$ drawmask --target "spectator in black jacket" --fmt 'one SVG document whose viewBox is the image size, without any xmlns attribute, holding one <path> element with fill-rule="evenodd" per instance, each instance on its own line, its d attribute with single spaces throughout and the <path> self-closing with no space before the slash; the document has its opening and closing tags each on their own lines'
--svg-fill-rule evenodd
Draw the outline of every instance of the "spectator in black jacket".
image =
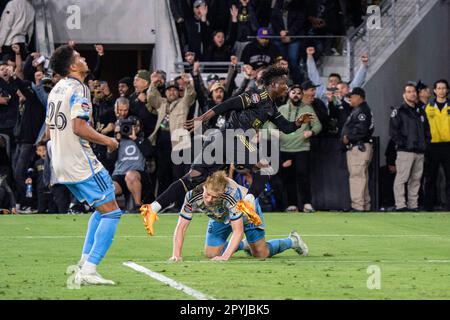
<svg viewBox="0 0 450 320">
<path fill-rule="evenodd" d="M 336 127 L 333 131 L 339 136 L 347 119 L 351 112 L 348 95 L 349 91 L 349 86 L 347 83 L 340 81 L 335 90 L 327 91 L 328 108 L 330 117 L 334 122 Z"/>
<path fill-rule="evenodd" d="M 306 34 L 306 2 L 300 1 L 276 0 L 274 8 L 272 10 L 271 24 L 275 35 L 282 38 L 273 41 L 283 56 L 289 60 L 289 66 L 290 76 L 295 84 L 300 84 L 302 81 L 302 73 L 299 64 L 301 40 L 292 38 L 292 36 L 301 36 Z"/>
<path fill-rule="evenodd" d="M 431 135 L 425 111 L 416 105 L 417 96 L 416 87 L 412 84 L 406 84 L 403 96 L 404 102 L 398 109 L 394 109 L 391 115 L 390 124 L 390 135 L 396 146 L 397 153 L 396 166 L 396 177 L 394 183 L 394 191 L 396 211 L 418 211 L 418 204 L 419 192 L 424 165 L 424 154 L 431 139 Z M 407 203 L 405 197 L 405 187 L 407 183 L 408 190 Z"/>
<path fill-rule="evenodd" d="M 130 104 L 130 115 L 133 115 L 140 119 L 143 127 L 141 129 L 144 133 L 147 138 L 153 131 L 155 127 L 157 117 L 156 114 L 157 113 L 153 114 L 148 111 L 146 106 L 147 102 L 147 91 L 150 85 L 150 72 L 146 70 L 139 70 L 136 75 L 133 83 L 135 90 L 135 92 L 129 96 Z"/>
<path fill-rule="evenodd" d="M 0 130 L 0 134 L 5 134 L 9 137 L 10 141 L 10 150 L 13 152 L 15 149 L 15 138 L 13 132 L 14 127 L 17 121 L 19 101 L 17 94 L 16 96 L 17 89 L 17 85 L 12 80 L 13 68 L 7 65 L 7 63 L 0 61 Z"/>
<path fill-rule="evenodd" d="M 45 184 L 44 173 L 45 160 L 47 152 L 46 146 L 46 142 L 40 142 L 36 147 L 36 152 L 38 159 L 34 163 L 32 169 L 33 173 L 32 177 L 28 177 L 25 181 L 25 185 L 32 184 L 33 186 L 33 190 L 36 190 L 36 192 L 38 203 L 37 209 L 38 213 L 57 213 L 57 210 L 53 200 L 52 194 L 47 184 Z"/>
<path fill-rule="evenodd" d="M 26 170 L 28 167 L 32 158 L 34 150 L 34 145 L 45 119 L 46 109 L 42 104 L 33 90 L 29 81 L 23 81 L 18 78 L 14 80 L 17 84 L 18 89 L 17 94 L 19 97 L 19 115 L 15 130 L 15 135 L 17 143 L 17 147 L 14 156 L 13 164 L 15 181 L 16 180 L 18 196 L 18 203 L 23 205 L 26 201 L 25 196 L 25 188 Z"/>
<path fill-rule="evenodd" d="M 229 62 L 230 58 L 233 53 L 233 48 L 236 40 L 237 30 L 237 16 L 238 12 L 236 6 L 233 5 L 232 9 L 230 10 L 232 14 L 231 26 L 228 34 L 225 39 L 225 32 L 220 30 L 213 32 L 212 43 L 205 57 L 205 61 L 218 62 Z M 224 72 L 220 70 L 216 72 Z"/>
<path fill-rule="evenodd" d="M 207 18 L 208 11 L 208 7 L 204 0 L 197 0 L 194 2 L 194 6 L 193 10 L 194 14 L 193 16 L 186 17 L 185 23 L 188 47 L 188 50 L 194 52 L 199 60 L 203 61 L 205 57 L 210 42 L 212 30 L 209 22 Z"/>
<path fill-rule="evenodd" d="M 12 185 L 12 171 L 10 158 L 9 153 L 9 148 L 6 136 L 4 135 L 0 135 L 0 214 L 16 213 L 16 202 L 14 193 L 11 187 Z"/>
<path fill-rule="evenodd" d="M 122 97 L 128 98 L 133 92 L 133 80 L 129 77 L 125 77 L 121 79 L 120 79 L 118 83 L 118 88 L 119 96 Z"/>
<path fill-rule="evenodd" d="M 280 54 L 276 47 L 273 45 L 268 37 L 271 36 L 270 30 L 266 28 L 260 28 L 258 31 L 256 40 L 249 43 L 243 50 L 241 59 L 244 64 L 248 64 L 252 66 L 255 70 L 263 67 L 267 67 L 275 63 L 276 59 L 280 56 Z"/>
<path fill-rule="evenodd" d="M 241 59 L 242 52 L 245 46 L 252 40 L 247 37 L 255 36 L 260 25 L 259 25 L 253 6 L 249 4 L 250 0 L 240 0 L 237 5 L 238 11 L 238 15 L 237 36 L 235 45 L 234 50 L 237 57 Z"/>
</svg>

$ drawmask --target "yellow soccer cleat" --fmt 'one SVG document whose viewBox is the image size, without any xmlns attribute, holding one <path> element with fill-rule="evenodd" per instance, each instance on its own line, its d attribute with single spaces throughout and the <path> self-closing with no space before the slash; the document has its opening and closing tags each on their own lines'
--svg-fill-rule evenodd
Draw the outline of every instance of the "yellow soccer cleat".
<svg viewBox="0 0 450 320">
<path fill-rule="evenodd" d="M 262 220 L 254 209 L 253 205 L 249 202 L 244 200 L 239 200 L 237 203 L 237 209 L 245 215 L 249 221 L 251 223 L 257 226 L 261 225 L 262 224 Z"/>
<path fill-rule="evenodd" d="M 149 235 L 152 236 L 154 235 L 154 230 L 153 226 L 156 220 L 158 220 L 158 215 L 152 210 L 151 205 L 147 204 L 148 205 L 142 205 L 140 209 L 140 213 L 143 218 L 143 222 L 146 230 Z"/>
</svg>

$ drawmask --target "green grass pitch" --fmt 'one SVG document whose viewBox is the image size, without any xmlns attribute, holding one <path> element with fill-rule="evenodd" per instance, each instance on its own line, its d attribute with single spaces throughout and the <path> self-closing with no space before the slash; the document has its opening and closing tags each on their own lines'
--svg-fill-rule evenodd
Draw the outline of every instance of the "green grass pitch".
<svg viewBox="0 0 450 320">
<path fill-rule="evenodd" d="M 309 246 L 310 256 L 303 257 L 290 250 L 269 259 L 262 261 L 247 257 L 244 252 L 237 252 L 229 262 L 211 262 L 202 255 L 207 216 L 195 215 L 188 230 L 183 255 L 185 261 L 177 264 L 165 262 L 171 256 L 173 231 L 177 220 L 177 215 L 161 215 L 156 225 L 156 237 L 147 237 L 139 215 L 123 215 L 115 240 L 108 254 L 99 267 L 99 272 L 106 278 L 116 281 L 117 285 L 113 287 L 83 287 L 79 289 L 67 289 L 66 283 L 67 276 L 65 272 L 68 266 L 78 261 L 89 215 L 44 215 L 0 216 L 0 299 L 194 299 L 183 292 L 124 266 L 123 262 L 132 261 L 216 299 L 450 299 L 450 213 L 386 214 L 363 214 L 333 213 L 299 214 L 265 214 L 266 228 L 266 239 L 285 237 L 295 227 Z M 381 288 L 368 290 L 369 266 L 379 266 Z"/>
</svg>

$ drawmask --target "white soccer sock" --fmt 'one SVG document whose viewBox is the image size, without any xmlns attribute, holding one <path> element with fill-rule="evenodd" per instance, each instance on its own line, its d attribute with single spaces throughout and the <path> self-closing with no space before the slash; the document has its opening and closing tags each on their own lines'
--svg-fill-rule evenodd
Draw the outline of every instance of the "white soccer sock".
<svg viewBox="0 0 450 320">
<path fill-rule="evenodd" d="M 88 254 L 84 254 L 84 252 L 81 256 L 79 263 L 79 265 L 83 266 L 85 262 L 86 262 L 89 255 Z"/>
<path fill-rule="evenodd" d="M 83 264 L 81 271 L 82 273 L 87 274 L 92 274 L 96 272 L 96 265 L 87 261 Z"/>
<path fill-rule="evenodd" d="M 250 194 L 248 194 L 244 197 L 244 201 L 245 200 L 249 202 L 254 206 L 255 206 L 255 199 L 254 195 Z"/>
<path fill-rule="evenodd" d="M 158 202 L 154 201 L 151 205 L 151 207 L 153 211 L 153 212 L 157 213 L 161 210 L 161 206 Z"/>
</svg>

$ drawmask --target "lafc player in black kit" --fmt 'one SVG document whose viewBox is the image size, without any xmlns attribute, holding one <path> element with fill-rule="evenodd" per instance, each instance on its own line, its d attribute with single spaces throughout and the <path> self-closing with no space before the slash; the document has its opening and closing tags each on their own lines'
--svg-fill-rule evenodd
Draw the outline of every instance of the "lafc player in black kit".
<svg viewBox="0 0 450 320">
<path fill-rule="evenodd" d="M 203 145 L 203 150 L 217 139 L 222 139 L 225 149 L 225 129 L 241 129 L 245 131 L 251 129 L 260 130 L 267 121 L 271 121 L 284 133 L 290 133 L 295 131 L 304 123 L 311 122 L 312 114 L 301 114 L 295 122 L 290 122 L 280 114 L 274 101 L 287 93 L 288 85 L 288 78 L 285 69 L 272 66 L 267 69 L 262 77 L 263 87 L 262 89 L 248 91 L 236 97 L 231 98 L 209 110 L 201 116 L 185 123 L 186 129 L 193 129 L 195 124 L 207 122 L 217 115 L 231 113 L 223 129 L 211 135 Z M 212 165 L 203 162 L 201 153 L 194 161 L 189 172 L 185 176 L 171 184 L 152 204 L 141 206 L 141 214 L 144 219 L 144 224 L 149 235 L 154 235 L 153 225 L 157 218 L 157 214 L 161 209 L 166 207 L 176 200 L 180 193 L 185 193 L 205 181 L 208 176 L 218 170 L 222 169 L 236 158 L 236 152 L 231 153 L 224 149 L 223 156 L 219 156 Z M 254 199 L 262 192 L 269 177 L 261 174 L 260 170 L 253 170 L 253 181 L 246 198 L 236 205 L 255 224 L 261 223 L 254 209 Z M 235 151 L 241 142 L 247 153 L 257 152 L 256 146 L 250 144 L 249 139 L 236 134 L 233 146 Z M 239 165 L 254 169 L 254 164 L 233 162 Z M 245 159 L 250 159 L 249 154 L 246 154 Z"/>
</svg>

